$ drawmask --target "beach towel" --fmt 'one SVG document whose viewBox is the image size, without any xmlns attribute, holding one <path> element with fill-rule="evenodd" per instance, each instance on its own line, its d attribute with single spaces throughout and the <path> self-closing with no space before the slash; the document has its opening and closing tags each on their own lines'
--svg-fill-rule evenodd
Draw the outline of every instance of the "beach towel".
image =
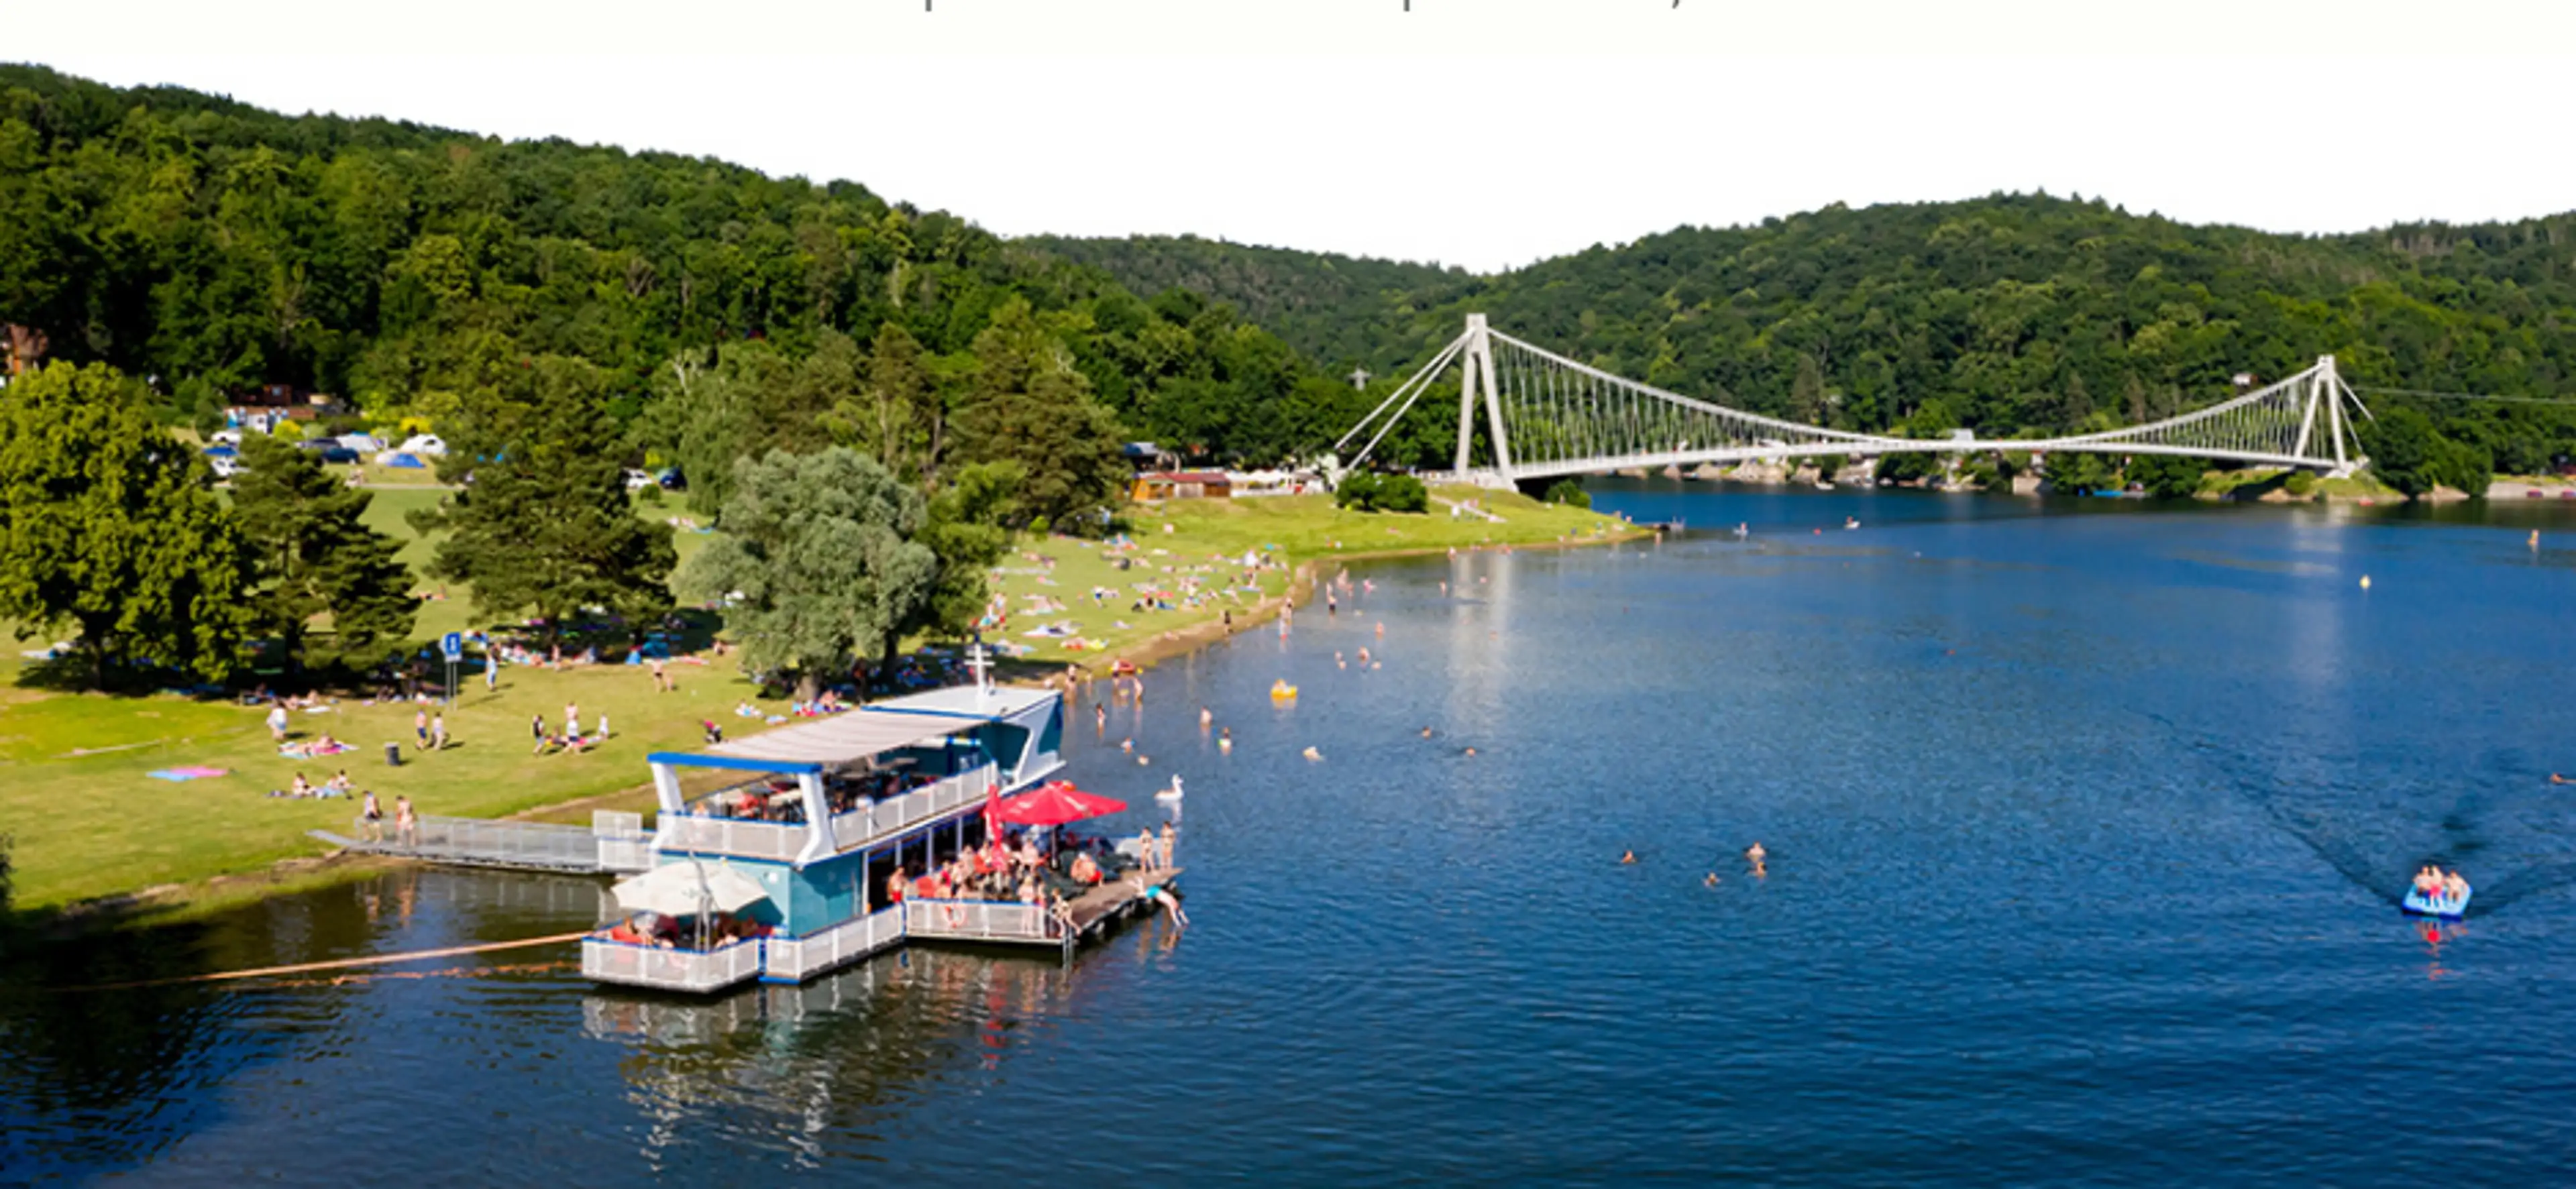
<svg viewBox="0 0 2576 1189">
<path fill-rule="evenodd" d="M 228 775 L 228 770 L 201 766 L 188 766 L 153 771 L 146 774 L 151 778 L 177 782 L 183 782 L 194 779 L 220 777 Z"/>
</svg>

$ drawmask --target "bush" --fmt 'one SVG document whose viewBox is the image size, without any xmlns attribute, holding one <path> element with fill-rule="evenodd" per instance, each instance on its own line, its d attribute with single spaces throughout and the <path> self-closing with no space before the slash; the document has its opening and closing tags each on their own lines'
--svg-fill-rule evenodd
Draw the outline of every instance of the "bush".
<svg viewBox="0 0 2576 1189">
<path fill-rule="evenodd" d="M 1559 480 L 1547 489 L 1543 498 L 1547 503 L 1564 505 L 1589 510 L 1592 504 L 1588 493 L 1577 480 L 1568 478 Z"/>
<path fill-rule="evenodd" d="M 1420 479 L 1410 475 L 1385 476 L 1380 482 L 1377 503 L 1379 510 L 1403 513 L 1421 513 L 1427 510 L 1429 502 L 1427 488 Z"/>
<path fill-rule="evenodd" d="M 663 493 L 658 484 L 652 484 L 640 489 L 637 493 L 636 498 L 639 503 L 650 506 L 658 506 L 663 503 Z"/>
<path fill-rule="evenodd" d="M 1835 478 L 1848 464 L 1848 456 L 1841 454 L 1833 454 L 1818 457 L 1812 461 L 1817 469 L 1819 482 L 1832 482 Z"/>
<path fill-rule="evenodd" d="M 1876 471 L 1877 478 L 1900 484 L 1939 476 L 1943 470 L 1936 455 L 1928 453 L 1907 451 L 1891 453 L 1882 457 Z"/>
<path fill-rule="evenodd" d="M 1337 507 L 1354 508 L 1365 511 L 1373 508 L 1379 489 L 1379 477 L 1375 472 L 1355 471 L 1344 476 L 1335 488 L 1335 500 Z"/>
<path fill-rule="evenodd" d="M 2314 494 L 2320 483 L 2318 476 L 2312 472 L 2301 470 L 2290 472 L 2284 481 L 2284 490 L 2293 497 L 2305 498 Z"/>
<path fill-rule="evenodd" d="M 1036 536 L 1043 537 L 1049 534 L 1051 526 L 1049 518 L 1043 515 L 1036 515 L 1029 521 L 1028 530 Z"/>
<path fill-rule="evenodd" d="M 1384 475 L 1361 471 L 1345 475 L 1335 489 L 1336 506 L 1362 511 L 1421 512 L 1426 510 L 1429 502 L 1427 489 L 1419 479 L 1409 475 Z"/>
</svg>

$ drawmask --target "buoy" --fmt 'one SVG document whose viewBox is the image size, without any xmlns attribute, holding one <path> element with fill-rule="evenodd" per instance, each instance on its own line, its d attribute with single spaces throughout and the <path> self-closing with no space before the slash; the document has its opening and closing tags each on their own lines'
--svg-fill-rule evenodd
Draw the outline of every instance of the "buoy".
<svg viewBox="0 0 2576 1189">
<path fill-rule="evenodd" d="M 1308 761 L 1320 761 L 1322 757 L 1319 750 L 1313 746 L 1309 746 L 1304 749 L 1302 754 Z"/>
<path fill-rule="evenodd" d="M 1275 681 L 1270 693 L 1271 698 L 1275 701 L 1285 701 L 1294 700 L 1298 695 L 1298 688 L 1281 680 Z"/>
<path fill-rule="evenodd" d="M 2359 579 L 2359 585 L 2361 589 L 2366 590 L 2371 589 L 2371 580 L 2369 576 L 2365 575 Z"/>
</svg>

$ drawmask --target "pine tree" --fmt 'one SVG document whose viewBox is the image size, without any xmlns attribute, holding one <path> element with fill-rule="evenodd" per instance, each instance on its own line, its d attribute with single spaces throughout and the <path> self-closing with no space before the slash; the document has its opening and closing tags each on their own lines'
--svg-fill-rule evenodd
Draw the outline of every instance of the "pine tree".
<svg viewBox="0 0 2576 1189">
<path fill-rule="evenodd" d="M 232 515 L 209 488 L 204 463 L 150 419 L 150 393 L 105 365 L 54 363 L 0 390 L 0 617 L 17 621 L 20 639 L 66 621 L 76 625 L 95 685 L 107 687 L 121 664 L 177 670 L 208 681 L 221 680 L 235 670 L 253 620 L 250 559 Z"/>
<path fill-rule="evenodd" d="M 252 434 L 243 445 L 244 473 L 234 481 L 234 507 L 257 560 L 263 616 L 292 656 L 304 661 L 361 661 L 408 638 L 419 608 L 410 593 L 411 575 L 397 557 L 401 542 L 362 523 L 374 493 L 345 485 L 324 470 L 315 454 Z M 331 646 L 327 655 L 308 654 L 310 623 L 323 614 L 331 618 Z"/>
<path fill-rule="evenodd" d="M 433 577 L 472 584 L 477 614 L 497 619 L 529 615 L 541 621 L 548 640 L 558 639 L 570 618 L 594 604 L 636 618 L 668 607 L 666 581 L 675 553 L 667 530 L 635 516 L 626 492 L 596 369 L 578 360 L 549 356 L 534 360 L 513 379 L 511 392 L 484 394 L 470 403 L 441 474 L 466 485 L 440 507 L 414 517 L 415 528 L 450 530 L 427 571 Z"/>
</svg>

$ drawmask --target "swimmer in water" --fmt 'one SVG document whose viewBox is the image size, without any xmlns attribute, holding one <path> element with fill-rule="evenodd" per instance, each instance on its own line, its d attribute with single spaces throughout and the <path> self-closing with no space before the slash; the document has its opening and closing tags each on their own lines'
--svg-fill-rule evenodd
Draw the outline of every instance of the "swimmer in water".
<svg viewBox="0 0 2576 1189">
<path fill-rule="evenodd" d="M 1463 755 L 1472 758 L 1478 753 L 1474 747 L 1471 746 L 1464 748 Z"/>
<path fill-rule="evenodd" d="M 1637 857 L 1632 849 L 1628 850 L 1624 850 L 1619 861 L 1621 865 L 1635 865 L 1638 861 Z"/>
<path fill-rule="evenodd" d="M 1221 730 L 1218 742 L 1221 754 L 1230 754 L 1233 743 L 1229 727 Z"/>
<path fill-rule="evenodd" d="M 1105 731 L 1106 718 L 1105 705 L 1096 702 L 1094 706 L 1096 729 Z"/>
<path fill-rule="evenodd" d="M 1380 638 L 1384 638 L 1386 630 L 1383 621 L 1378 621 L 1375 626 L 1375 634 Z"/>
<path fill-rule="evenodd" d="M 1433 728 L 1426 726 L 1420 729 L 1420 737 L 1427 739 L 1431 738 L 1433 734 Z"/>
<path fill-rule="evenodd" d="M 1133 753 L 1133 742 L 1132 737 L 1122 740 L 1121 747 L 1122 752 L 1129 753 Z"/>
<path fill-rule="evenodd" d="M 1749 524 L 1741 522 L 1734 530 L 1734 536 L 1739 539 L 1743 539 L 1749 537 Z"/>
<path fill-rule="evenodd" d="M 2550 783 L 2554 785 L 2566 785 L 2576 782 L 2560 774 L 2553 772 L 2550 776 Z"/>
<path fill-rule="evenodd" d="M 1307 746 L 1302 753 L 1304 758 L 1310 761 L 1319 761 L 1323 758 L 1317 748 L 1313 746 Z"/>
<path fill-rule="evenodd" d="M 1751 865 L 1753 874 L 1758 877 L 1766 874 L 1765 861 L 1768 851 L 1757 841 L 1745 850 L 1745 855 Z"/>
<path fill-rule="evenodd" d="M 1199 721 L 1203 730 L 1212 725 L 1212 711 L 1207 707 L 1203 706 L 1199 715 Z"/>
<path fill-rule="evenodd" d="M 1720 882 L 1719 878 L 1713 871 L 1706 874 L 1703 881 L 1703 886 L 1713 888 L 1718 886 Z"/>
</svg>

